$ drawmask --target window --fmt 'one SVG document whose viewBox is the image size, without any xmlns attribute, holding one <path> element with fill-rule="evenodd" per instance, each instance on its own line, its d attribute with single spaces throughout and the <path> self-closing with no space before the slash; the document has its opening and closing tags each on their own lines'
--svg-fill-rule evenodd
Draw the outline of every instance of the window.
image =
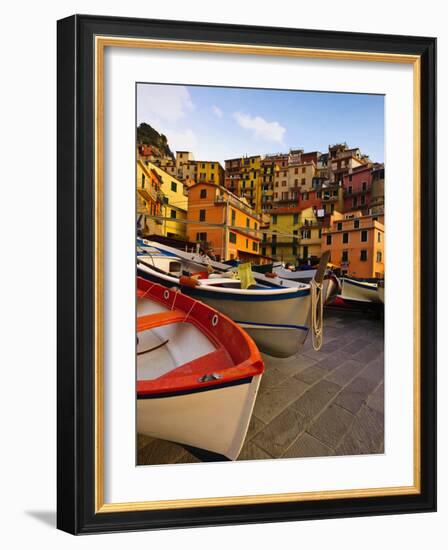
<svg viewBox="0 0 448 550">
<path fill-rule="evenodd" d="M 306 168 L 304 167 L 302 167 L 302 173 L 306 173 Z"/>
<path fill-rule="evenodd" d="M 254 223 L 254 229 L 257 230 L 258 230 L 258 225 L 255 221 Z"/>
<path fill-rule="evenodd" d="M 177 192 L 177 183 L 175 182 L 171 182 L 171 191 L 176 192 Z"/>
<path fill-rule="evenodd" d="M 213 182 L 214 179 L 214 173 L 211 173 L 210 178 Z"/>
<path fill-rule="evenodd" d="M 357 207 L 357 197 L 354 197 L 352 202 L 352 206 L 355 207 Z"/>
<path fill-rule="evenodd" d="M 249 248 L 249 241 L 246 237 L 246 248 Z"/>
<path fill-rule="evenodd" d="M 367 189 L 367 183 L 368 182 L 364 181 L 362 183 L 362 190 L 364 193 Z"/>
<path fill-rule="evenodd" d="M 381 241 L 381 233 L 378 232 L 377 237 L 377 242 L 380 243 Z"/>
<path fill-rule="evenodd" d="M 258 243 L 256 242 L 252 242 L 252 249 L 254 252 L 258 252 Z"/>
<path fill-rule="evenodd" d="M 355 220 L 354 223 L 354 228 L 357 229 L 359 228 L 359 222 L 360 224 L 359 220 Z"/>
<path fill-rule="evenodd" d="M 201 199 L 205 199 L 207 196 L 207 190 L 205 189 L 201 189 L 200 192 L 200 197 Z"/>
<path fill-rule="evenodd" d="M 301 185 L 305 185 L 306 184 L 306 180 L 307 179 L 303 178 L 301 180 Z"/>
<path fill-rule="evenodd" d="M 342 222 L 338 222 L 337 225 L 337 229 L 338 231 L 342 230 Z"/>
<path fill-rule="evenodd" d="M 348 194 L 352 194 L 353 189 L 352 186 L 349 186 L 348 189 Z"/>
<path fill-rule="evenodd" d="M 282 185 L 283 187 L 286 186 L 287 182 L 286 181 L 282 181 Z"/>
<path fill-rule="evenodd" d="M 365 261 L 363 262 L 367 261 L 367 250 L 364 250 L 364 249 L 360 251 L 360 261 Z"/>
<path fill-rule="evenodd" d="M 272 222 L 275 226 L 277 223 L 277 214 L 274 214 L 272 217 Z"/>
<path fill-rule="evenodd" d="M 271 253 L 274 257 L 276 254 L 276 246 L 273 245 L 271 249 Z"/>
<path fill-rule="evenodd" d="M 250 219 L 248 218 L 246 218 L 246 227 L 249 228 L 250 228 Z"/>
<path fill-rule="evenodd" d="M 352 182 L 352 176 L 351 173 L 348 177 L 349 182 Z M 351 189 L 351 187 L 348 188 Z"/>
<path fill-rule="evenodd" d="M 382 253 L 383 252 L 379 251 L 377 253 L 377 262 L 380 263 L 382 262 Z"/>
<path fill-rule="evenodd" d="M 201 166 L 202 169 L 205 169 L 205 163 L 202 163 Z"/>
<path fill-rule="evenodd" d="M 235 224 L 236 218 L 236 214 L 235 210 L 231 210 L 231 225 L 234 226 Z"/>
<path fill-rule="evenodd" d="M 170 216 L 172 219 L 176 219 L 177 217 L 177 212 L 175 210 L 171 209 Z"/>
<path fill-rule="evenodd" d="M 348 262 L 348 251 L 346 250 L 342 252 L 342 256 L 341 261 L 344 262 Z"/>
<path fill-rule="evenodd" d="M 299 214 L 297 213 L 296 212 L 293 216 L 293 225 L 297 225 L 299 222 Z"/>
<path fill-rule="evenodd" d="M 309 229 L 305 230 L 302 230 L 302 239 L 310 239 L 311 237 L 311 230 Z"/>
<path fill-rule="evenodd" d="M 205 209 L 201 209 L 199 212 L 199 221 L 205 221 L 206 217 L 206 211 Z"/>
<path fill-rule="evenodd" d="M 318 199 L 322 198 L 322 193 L 323 192 L 319 191 L 317 193 L 317 198 L 320 198 Z"/>
<path fill-rule="evenodd" d="M 343 233 L 343 241 L 341 241 L 345 244 L 347 244 L 349 241 L 349 233 Z"/>
<path fill-rule="evenodd" d="M 237 236 L 236 233 L 230 232 L 229 235 L 229 242 L 235 244 L 236 244 L 237 240 Z"/>
<path fill-rule="evenodd" d="M 367 242 L 368 240 L 368 232 L 367 230 L 363 230 L 362 232 L 361 230 L 361 242 Z"/>
<path fill-rule="evenodd" d="M 266 248 L 264 247 L 262 247 L 261 252 L 263 256 L 266 256 Z"/>
<path fill-rule="evenodd" d="M 205 232 L 201 232 L 196 234 L 196 241 L 201 242 L 206 242 L 207 240 L 207 233 Z"/>
<path fill-rule="evenodd" d="M 215 167 L 214 163 L 211 164 L 211 169 L 214 169 Z"/>
<path fill-rule="evenodd" d="M 361 201 L 361 205 L 364 205 L 366 202 L 366 198 L 363 194 L 361 197 L 360 203 Z"/>
<path fill-rule="evenodd" d="M 145 187 L 145 174 L 142 174 L 142 189 L 146 188 Z"/>
</svg>

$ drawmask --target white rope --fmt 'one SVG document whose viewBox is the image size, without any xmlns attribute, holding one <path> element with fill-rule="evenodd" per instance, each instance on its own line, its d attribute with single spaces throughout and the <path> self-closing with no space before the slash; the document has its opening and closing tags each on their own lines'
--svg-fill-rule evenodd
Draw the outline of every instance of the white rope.
<svg viewBox="0 0 448 550">
<path fill-rule="evenodd" d="M 312 341 L 313 349 L 318 352 L 321 348 L 323 343 L 323 307 L 324 303 L 323 296 L 323 284 L 317 282 L 313 279 L 310 284 L 311 296 L 311 321 Z"/>
</svg>

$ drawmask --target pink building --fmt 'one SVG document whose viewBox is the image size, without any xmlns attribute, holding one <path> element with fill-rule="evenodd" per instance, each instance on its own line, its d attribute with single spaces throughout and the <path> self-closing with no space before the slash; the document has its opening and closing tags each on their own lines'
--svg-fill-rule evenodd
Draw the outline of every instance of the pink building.
<svg viewBox="0 0 448 550">
<path fill-rule="evenodd" d="M 372 167 L 370 164 L 354 169 L 352 173 L 344 175 L 343 179 L 344 199 L 344 212 L 349 212 L 352 210 L 361 210 L 365 213 L 367 213 L 370 206 L 371 198 L 372 174 Z"/>
</svg>

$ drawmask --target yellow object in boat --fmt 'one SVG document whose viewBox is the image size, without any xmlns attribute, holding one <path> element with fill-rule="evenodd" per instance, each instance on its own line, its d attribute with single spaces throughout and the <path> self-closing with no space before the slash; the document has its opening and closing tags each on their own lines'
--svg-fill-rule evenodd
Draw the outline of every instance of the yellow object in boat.
<svg viewBox="0 0 448 550">
<path fill-rule="evenodd" d="M 251 267 L 251 263 L 247 262 L 238 265 L 238 274 L 240 281 L 241 289 L 246 289 L 251 286 L 257 284 L 253 276 Z"/>
</svg>

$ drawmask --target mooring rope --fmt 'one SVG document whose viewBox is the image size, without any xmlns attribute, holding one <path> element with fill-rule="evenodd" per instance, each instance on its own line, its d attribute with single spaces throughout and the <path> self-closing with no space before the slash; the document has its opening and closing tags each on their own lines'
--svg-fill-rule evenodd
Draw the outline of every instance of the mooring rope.
<svg viewBox="0 0 448 550">
<path fill-rule="evenodd" d="M 324 303 L 323 296 L 323 284 L 317 282 L 313 279 L 310 284 L 311 298 L 311 321 L 312 341 L 313 349 L 318 352 L 321 348 L 323 343 L 323 307 Z"/>
</svg>

